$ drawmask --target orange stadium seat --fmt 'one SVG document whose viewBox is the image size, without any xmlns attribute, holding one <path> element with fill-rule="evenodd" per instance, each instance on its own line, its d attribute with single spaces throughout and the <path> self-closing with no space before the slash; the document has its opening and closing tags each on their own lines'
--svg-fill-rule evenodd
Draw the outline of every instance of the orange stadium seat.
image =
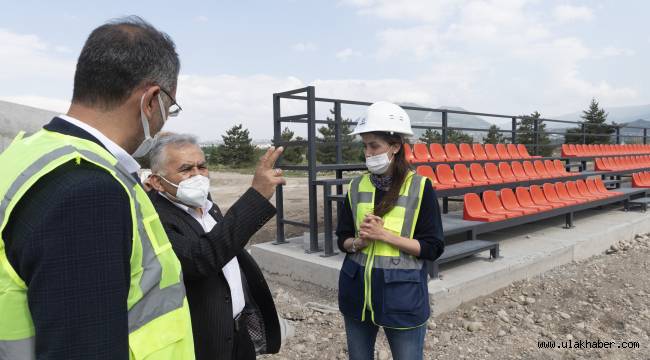
<svg viewBox="0 0 650 360">
<path fill-rule="evenodd" d="M 463 219 L 468 220 L 488 222 L 492 222 L 504 220 L 507 218 L 503 215 L 497 215 L 488 213 L 484 207 L 483 203 L 478 195 L 474 193 L 468 193 L 464 195 Z"/>
</svg>

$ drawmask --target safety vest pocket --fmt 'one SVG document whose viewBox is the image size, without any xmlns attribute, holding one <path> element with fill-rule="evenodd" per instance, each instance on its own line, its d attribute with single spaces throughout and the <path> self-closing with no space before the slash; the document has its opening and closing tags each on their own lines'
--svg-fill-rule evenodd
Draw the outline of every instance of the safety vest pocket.
<svg viewBox="0 0 650 360">
<path fill-rule="evenodd" d="M 343 262 L 339 277 L 339 306 L 341 311 L 345 314 L 357 314 L 363 306 L 364 302 L 364 282 L 362 268 L 360 265 L 351 260 L 347 259 Z"/>
<path fill-rule="evenodd" d="M 383 308 L 385 313 L 412 313 L 417 311 L 425 300 L 425 296 L 420 271 L 418 270 L 407 270 L 398 269 L 394 270 L 388 270 L 384 271 Z"/>
<path fill-rule="evenodd" d="M 178 346 L 177 343 L 181 341 L 192 341 L 192 337 L 187 335 L 191 326 L 186 317 L 187 308 L 180 308 L 155 319 L 142 328 L 133 332 L 129 336 L 130 360 L 151 360 L 155 359 L 164 360 L 183 359 L 185 355 L 185 346 Z"/>
</svg>

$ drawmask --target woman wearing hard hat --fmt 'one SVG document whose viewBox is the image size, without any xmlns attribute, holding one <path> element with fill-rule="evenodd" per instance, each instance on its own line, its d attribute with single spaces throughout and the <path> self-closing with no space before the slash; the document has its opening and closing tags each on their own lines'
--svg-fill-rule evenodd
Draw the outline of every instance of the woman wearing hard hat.
<svg viewBox="0 0 650 360">
<path fill-rule="evenodd" d="M 430 314 L 425 260 L 435 260 L 441 255 L 444 247 L 442 226 L 438 202 L 430 180 L 411 171 L 403 152 L 404 136 L 413 135 L 407 113 L 399 106 L 386 102 L 376 102 L 369 107 L 365 119 L 360 120 L 353 134 L 361 136 L 365 148 L 366 164 L 369 172 L 351 181 L 337 229 L 338 246 L 346 255 L 339 277 L 339 307 L 345 319 L 349 358 L 353 360 L 372 359 L 378 327 L 383 327 L 394 359 L 422 360 L 427 318 Z"/>
</svg>

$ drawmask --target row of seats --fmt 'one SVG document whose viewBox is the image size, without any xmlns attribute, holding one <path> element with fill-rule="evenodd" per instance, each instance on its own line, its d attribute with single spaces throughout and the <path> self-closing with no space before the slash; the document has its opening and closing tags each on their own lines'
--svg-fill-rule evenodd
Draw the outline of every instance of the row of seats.
<svg viewBox="0 0 650 360">
<path fill-rule="evenodd" d="M 543 186 L 533 185 L 529 187 L 517 187 L 515 191 L 511 189 L 501 189 L 498 193 L 492 190 L 483 192 L 482 200 L 477 193 L 469 193 L 464 195 L 464 202 L 463 219 L 468 220 L 490 222 L 494 222 L 564 207 L 570 206 L 620 195 L 620 193 L 607 190 L 600 178 L 592 179 L 542 184 Z"/>
<path fill-rule="evenodd" d="M 646 168 L 650 168 L 650 156 L 635 156 L 629 157 L 617 157 L 595 158 L 595 171 L 617 171 L 639 169 Z"/>
<path fill-rule="evenodd" d="M 500 160 L 523 159 L 539 158 L 539 156 L 531 156 L 526 148 L 523 144 L 483 144 L 476 143 L 472 144 L 462 143 L 457 146 L 451 143 L 445 144 L 433 143 L 429 145 L 422 143 L 415 143 L 412 148 L 409 144 L 404 144 L 404 148 L 407 161 L 411 163 L 434 162 L 459 161 L 492 160 Z"/>
<path fill-rule="evenodd" d="M 563 144 L 561 153 L 562 157 L 584 157 L 618 155 L 645 154 L 650 154 L 650 145 L 642 144 L 629 144 L 625 145 L 615 144 L 591 144 L 587 145 L 581 144 Z"/>
<path fill-rule="evenodd" d="M 481 186 L 505 183 L 523 181 L 571 176 L 576 175 L 567 171 L 562 161 L 558 160 L 553 161 L 549 160 L 535 160 L 534 162 L 528 161 L 523 161 L 501 162 L 497 165 L 493 163 L 474 163 L 470 164 L 469 168 L 464 164 L 455 164 L 452 170 L 449 164 L 440 164 L 436 165 L 435 173 L 431 166 L 425 165 L 421 165 L 416 168 L 416 172 L 420 175 L 428 177 L 432 182 L 434 187 L 439 190 L 477 186 Z"/>
<path fill-rule="evenodd" d="M 632 187 L 641 188 L 650 188 L 650 172 L 640 172 L 638 173 L 633 173 L 632 176 Z"/>
</svg>

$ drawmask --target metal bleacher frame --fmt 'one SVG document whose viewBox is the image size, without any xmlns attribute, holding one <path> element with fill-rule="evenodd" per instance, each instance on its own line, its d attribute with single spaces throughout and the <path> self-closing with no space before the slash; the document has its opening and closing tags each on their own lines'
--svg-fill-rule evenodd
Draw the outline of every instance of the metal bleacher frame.
<svg viewBox="0 0 650 360">
<path fill-rule="evenodd" d="M 276 222 L 277 226 L 275 244 L 286 244 L 285 225 L 299 226 L 309 229 L 309 247 L 304 252 L 311 253 L 322 252 L 321 256 L 326 257 L 336 255 L 332 230 L 335 225 L 332 214 L 334 201 L 339 215 L 344 197 L 343 187 L 351 179 L 342 177 L 345 172 L 365 170 L 365 164 L 344 164 L 343 159 L 341 125 L 343 121 L 341 110 L 342 105 L 369 106 L 371 102 L 355 101 L 315 97 L 315 87 L 310 86 L 273 94 L 273 110 L 274 144 L 287 146 L 306 145 L 307 151 L 307 165 L 284 164 L 280 157 L 276 166 L 285 170 L 295 170 L 308 172 L 309 222 L 306 223 L 285 218 L 283 186 L 277 186 L 275 199 L 277 212 Z M 646 191 L 642 189 L 619 189 L 626 194 L 606 199 L 600 200 L 492 223 L 463 220 L 457 213 L 443 214 L 443 224 L 445 237 L 466 232 L 468 240 L 475 240 L 477 234 L 483 233 L 562 215 L 566 215 L 568 227 L 572 226 L 574 212 L 622 201 L 626 205 L 633 196 L 645 195 Z M 552 157 L 529 159 L 487 160 L 413 163 L 414 166 L 426 164 L 431 165 L 441 164 L 472 163 L 505 162 L 532 160 L 557 159 L 564 161 L 567 169 L 578 166 L 578 170 L 575 175 L 548 179 L 540 179 L 482 186 L 442 190 L 436 192 L 445 204 L 449 197 L 462 195 L 470 191 L 480 193 L 487 190 L 497 190 L 507 187 L 527 186 L 554 181 L 566 181 L 586 178 L 592 176 L 610 177 L 609 184 L 620 186 L 620 177 L 643 169 L 607 172 L 586 171 L 586 163 L 601 155 L 589 157 Z M 448 114 L 457 114 L 511 119 L 512 129 L 499 131 L 510 135 L 510 143 L 516 143 L 518 121 L 526 117 L 408 106 L 402 106 L 409 110 L 441 113 L 442 126 L 416 124 L 411 127 L 418 129 L 436 129 L 441 131 L 442 144 L 446 143 L 449 130 L 488 132 L 487 129 L 448 127 Z M 316 103 L 330 103 L 333 109 L 336 158 L 336 164 L 319 164 L 316 157 L 317 139 L 317 125 L 331 123 L 316 117 Z M 286 142 L 281 139 L 282 125 L 289 123 L 298 123 L 307 125 L 307 139 L 301 142 L 293 141 Z M 538 142 L 539 126 L 542 122 L 551 123 L 565 123 L 585 127 L 584 123 L 561 120 L 539 118 L 534 120 L 535 143 L 523 145 L 532 146 L 532 155 L 538 155 L 542 146 Z M 282 116 L 282 101 L 305 101 L 306 111 L 302 114 Z M 322 186 L 322 199 L 324 207 L 324 236 L 323 247 L 319 247 L 318 186 Z M 601 135 L 615 138 L 616 144 L 620 144 L 620 138 L 640 136 L 620 134 L 620 126 L 615 126 L 615 135 Z M 334 178 L 318 177 L 324 172 L 334 172 Z M 643 144 L 647 144 L 647 129 L 643 128 Z M 547 130 L 547 134 L 564 135 L 564 132 L 555 132 Z M 583 129 L 583 144 L 586 135 Z M 571 163 L 579 160 L 580 165 Z M 556 146 L 559 144 L 550 144 L 545 146 Z M 356 126 L 355 122 L 348 123 Z"/>
</svg>

